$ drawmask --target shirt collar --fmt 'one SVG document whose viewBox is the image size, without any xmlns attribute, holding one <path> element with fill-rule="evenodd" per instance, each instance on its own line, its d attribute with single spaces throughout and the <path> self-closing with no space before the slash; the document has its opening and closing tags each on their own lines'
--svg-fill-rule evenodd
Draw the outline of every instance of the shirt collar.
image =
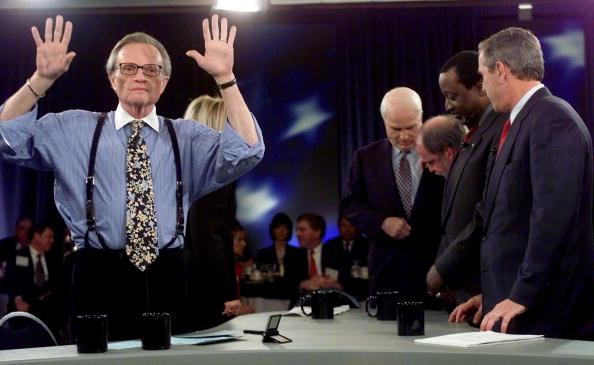
<svg viewBox="0 0 594 365">
<path fill-rule="evenodd" d="M 116 131 L 123 127 L 127 124 L 136 119 L 127 113 L 124 109 L 120 103 L 117 108 L 115 112 L 115 123 Z M 156 112 L 156 106 L 154 106 L 152 110 L 148 115 L 141 119 L 148 125 L 156 131 L 159 132 L 159 121 Z"/>
<path fill-rule="evenodd" d="M 535 92 L 544 87 L 544 84 L 540 83 L 532 88 L 522 96 L 522 97 L 516 104 L 513 108 L 510 114 L 510 124 L 514 124 L 513 123 L 516 117 L 531 97 Z"/>
<path fill-rule="evenodd" d="M 29 245 L 31 256 L 35 260 L 37 260 L 37 256 L 42 253 L 40 253 L 40 252 L 36 250 L 33 246 Z"/>
<path fill-rule="evenodd" d="M 322 248 L 322 242 L 320 242 L 315 248 L 311 250 L 314 253 L 312 254 L 317 254 L 321 252 Z"/>
</svg>

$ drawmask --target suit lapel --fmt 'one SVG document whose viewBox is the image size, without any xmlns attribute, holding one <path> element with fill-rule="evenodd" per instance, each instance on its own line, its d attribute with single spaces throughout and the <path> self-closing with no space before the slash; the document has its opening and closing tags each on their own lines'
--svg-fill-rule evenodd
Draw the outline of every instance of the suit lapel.
<svg viewBox="0 0 594 365">
<path fill-rule="evenodd" d="M 460 178 L 466 168 L 468 161 L 476 150 L 477 146 L 481 143 L 484 133 L 489 129 L 496 119 L 499 113 L 494 112 L 491 105 L 489 105 L 485 115 L 480 119 L 482 119 L 479 123 L 479 127 L 469 141 L 467 146 L 458 153 L 453 163 L 452 162 L 451 176 L 448 176 L 444 190 L 444 203 L 442 209 L 442 226 L 445 225 L 450 215 L 453 202 L 453 198 L 456 194 L 460 182 Z M 467 153 L 460 153 L 463 151 Z"/>
<path fill-rule="evenodd" d="M 545 86 L 534 93 L 516 117 L 510 128 L 506 141 L 499 152 L 490 175 L 486 193 L 485 204 L 485 212 L 484 227 L 487 227 L 491 216 L 498 188 L 501 181 L 502 175 L 508 160 L 514 147 L 515 141 L 524 123 L 532 108 L 544 97 L 551 94 Z"/>
</svg>

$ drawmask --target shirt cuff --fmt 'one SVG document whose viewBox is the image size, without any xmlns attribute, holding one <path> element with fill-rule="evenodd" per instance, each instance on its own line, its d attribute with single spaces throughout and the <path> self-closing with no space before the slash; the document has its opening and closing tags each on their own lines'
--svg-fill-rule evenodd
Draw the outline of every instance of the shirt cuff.
<svg viewBox="0 0 594 365">
<path fill-rule="evenodd" d="M 223 153 L 225 160 L 229 161 L 233 166 L 237 165 L 240 161 L 252 156 L 255 156 L 261 159 L 264 153 L 264 144 L 261 129 L 252 114 L 253 122 L 257 132 L 258 140 L 253 146 L 249 145 L 241 136 L 238 132 L 234 130 L 228 122 L 224 124 L 221 140 L 221 145 L 226 147 Z"/>
<path fill-rule="evenodd" d="M 0 153 L 5 153 L 11 155 L 15 155 L 16 151 L 12 144 L 8 141 L 17 141 L 22 137 L 23 131 L 23 127 L 22 123 L 33 120 L 36 120 L 37 112 L 37 104 L 35 104 L 34 108 L 29 112 L 22 115 L 14 119 L 0 122 L 0 136 L 2 137 L 0 140 Z M 5 103 L 0 106 L 0 112 L 4 109 Z"/>
</svg>

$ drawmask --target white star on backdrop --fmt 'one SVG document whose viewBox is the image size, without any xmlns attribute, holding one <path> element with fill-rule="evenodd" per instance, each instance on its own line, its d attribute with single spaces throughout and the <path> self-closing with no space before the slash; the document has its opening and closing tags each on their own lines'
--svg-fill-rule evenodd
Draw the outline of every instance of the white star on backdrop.
<svg viewBox="0 0 594 365">
<path fill-rule="evenodd" d="M 585 44 L 583 31 L 573 29 L 569 29 L 558 35 L 543 37 L 542 42 L 548 45 L 551 49 L 551 53 L 550 57 L 551 61 L 556 60 L 565 60 L 569 61 L 569 65 L 574 68 L 585 67 L 585 56 L 584 52 L 585 48 Z"/>
<path fill-rule="evenodd" d="M 302 101 L 292 104 L 290 108 L 296 118 L 292 125 L 288 130 L 280 139 L 286 139 L 305 133 L 312 131 L 320 126 L 329 118 L 334 114 L 326 111 L 321 108 L 319 100 L 319 96 L 315 95 Z"/>
<path fill-rule="evenodd" d="M 243 185 L 238 185 L 236 192 L 238 206 L 237 207 L 237 220 L 245 224 L 255 223 L 262 219 L 268 212 L 279 204 L 279 199 L 274 196 L 273 191 L 268 183 L 256 188 Z"/>
</svg>

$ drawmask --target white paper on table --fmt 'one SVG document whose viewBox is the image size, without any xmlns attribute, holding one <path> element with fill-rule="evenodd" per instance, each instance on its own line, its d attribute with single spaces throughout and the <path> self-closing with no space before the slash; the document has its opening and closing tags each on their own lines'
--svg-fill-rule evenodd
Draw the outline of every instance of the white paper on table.
<svg viewBox="0 0 594 365">
<path fill-rule="evenodd" d="M 418 343 L 439 345 L 461 347 L 471 347 L 495 344 L 512 343 L 541 340 L 545 339 L 543 335 L 523 335 L 507 334 L 490 331 L 484 331 L 482 332 L 466 332 L 421 339 L 415 339 L 414 342 Z"/>
<path fill-rule="evenodd" d="M 304 317 L 306 317 L 306 316 L 302 311 L 300 306 L 294 306 L 288 313 L 284 314 L 285 316 L 296 315 Z M 334 315 L 337 315 L 346 312 L 350 309 L 349 305 L 340 305 L 342 306 L 334 307 Z M 306 313 L 311 313 L 311 306 L 305 306 L 303 307 Z"/>
<path fill-rule="evenodd" d="M 242 332 L 237 330 L 222 330 L 215 332 L 195 332 L 177 335 L 173 337 L 184 338 L 202 338 L 217 337 L 226 336 L 233 337 L 237 338 L 242 336 Z"/>
<path fill-rule="evenodd" d="M 171 338 L 171 345 L 196 345 L 221 342 L 233 340 L 243 336 L 240 331 L 223 330 L 221 331 L 206 333 L 191 333 L 173 336 Z M 127 340 L 129 341 L 108 342 L 108 350 L 117 350 L 135 348 L 140 348 L 142 345 L 140 340 Z"/>
</svg>

